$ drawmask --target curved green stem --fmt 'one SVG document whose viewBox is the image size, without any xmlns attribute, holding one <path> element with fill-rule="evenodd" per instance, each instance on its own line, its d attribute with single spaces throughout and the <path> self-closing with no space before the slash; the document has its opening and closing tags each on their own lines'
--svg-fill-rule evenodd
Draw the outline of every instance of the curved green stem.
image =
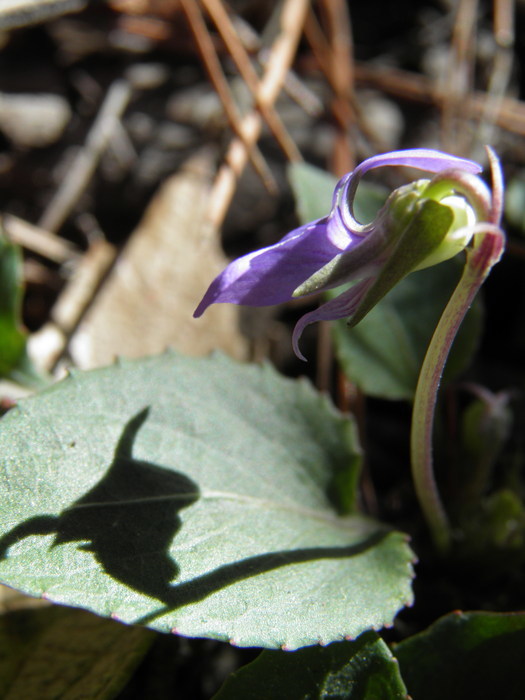
<svg viewBox="0 0 525 700">
<path fill-rule="evenodd" d="M 504 245 L 504 235 L 499 227 L 491 223 L 475 225 L 473 244 L 471 248 L 467 249 L 465 266 L 461 278 L 442 315 L 430 342 L 420 373 L 414 399 L 411 436 L 411 455 L 412 471 L 417 497 L 437 548 L 443 552 L 449 548 L 451 539 L 450 525 L 438 491 L 433 469 L 432 444 L 433 423 L 438 390 L 445 363 L 458 330 L 465 315 L 480 287 L 488 275 L 493 265 L 500 259 Z"/>
</svg>

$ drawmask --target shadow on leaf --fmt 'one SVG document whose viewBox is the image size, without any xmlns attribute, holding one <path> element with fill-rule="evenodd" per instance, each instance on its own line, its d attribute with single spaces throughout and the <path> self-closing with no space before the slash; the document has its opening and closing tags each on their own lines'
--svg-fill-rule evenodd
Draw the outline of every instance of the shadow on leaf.
<svg viewBox="0 0 525 700">
<path fill-rule="evenodd" d="M 128 422 L 117 445 L 113 461 L 105 475 L 94 487 L 58 516 L 48 515 L 37 516 L 20 524 L 0 539 L 0 557 L 5 557 L 8 548 L 24 537 L 56 533 L 52 546 L 78 541 L 85 542 L 79 548 L 92 554 L 110 576 L 137 591 L 165 602 L 172 599 L 170 583 L 179 573 L 179 568 L 168 552 L 172 541 L 181 526 L 180 511 L 194 503 L 199 497 L 199 487 L 190 479 L 182 474 L 132 457 L 132 449 L 137 433 L 147 418 L 149 409 L 145 409 Z"/>
<path fill-rule="evenodd" d="M 0 539 L 0 559 L 5 558 L 10 547 L 29 536 L 56 534 L 51 547 L 70 542 L 81 542 L 79 549 L 90 552 L 109 576 L 140 593 L 159 600 L 164 606 L 135 622 L 145 624 L 173 609 L 197 602 L 234 583 L 284 566 L 326 559 L 336 559 L 356 556 L 376 546 L 387 534 L 387 530 L 379 529 L 356 544 L 347 546 L 301 548 L 264 553 L 228 563 L 181 583 L 171 583 L 179 576 L 179 567 L 169 554 L 172 543 L 181 527 L 180 511 L 192 505 L 200 496 L 199 486 L 185 475 L 158 465 L 132 458 L 132 450 L 136 435 L 148 416 L 149 409 L 145 409 L 130 420 L 126 426 L 116 448 L 113 461 L 102 479 L 84 495 L 59 515 L 40 515 L 22 522 Z"/>
</svg>

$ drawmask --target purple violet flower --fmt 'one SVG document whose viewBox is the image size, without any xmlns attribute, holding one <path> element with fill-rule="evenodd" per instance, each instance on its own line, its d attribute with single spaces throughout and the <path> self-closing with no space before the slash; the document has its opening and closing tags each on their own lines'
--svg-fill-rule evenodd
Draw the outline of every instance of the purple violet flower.
<svg viewBox="0 0 525 700">
<path fill-rule="evenodd" d="M 469 243 L 476 223 L 487 218 L 491 208 L 491 194 L 484 184 L 477 176 L 483 168 L 475 162 L 430 149 L 411 149 L 374 156 L 364 161 L 339 181 L 334 192 L 330 215 L 293 230 L 277 243 L 234 260 L 212 283 L 194 313 L 197 318 L 213 303 L 230 303 L 252 306 L 276 305 L 303 296 L 333 288 L 345 283 L 353 283 L 350 287 L 315 310 L 305 314 L 296 325 L 293 336 L 294 352 L 303 360 L 298 341 L 305 326 L 320 320 L 333 320 L 347 317 L 358 322 L 387 291 L 411 271 L 434 264 L 453 256 Z M 367 171 L 384 166 L 405 166 L 436 174 L 434 180 L 419 180 L 394 191 L 371 223 L 361 224 L 353 216 L 353 202 L 360 179 Z M 430 239 L 441 226 L 440 236 Z"/>
</svg>

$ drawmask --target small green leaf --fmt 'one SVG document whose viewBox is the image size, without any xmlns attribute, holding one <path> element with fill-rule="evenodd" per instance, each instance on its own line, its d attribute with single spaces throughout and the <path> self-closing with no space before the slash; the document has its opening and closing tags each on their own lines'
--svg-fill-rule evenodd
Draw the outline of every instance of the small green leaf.
<svg viewBox="0 0 525 700">
<path fill-rule="evenodd" d="M 415 700 L 464 700 L 469 697 L 478 700 L 522 700 L 525 683 L 525 665 L 523 661 L 525 645 L 525 613 L 453 613 L 438 621 L 425 631 L 406 640 L 393 649 L 399 661 L 402 675 L 410 695 Z"/>
<path fill-rule="evenodd" d="M 20 311 L 22 293 L 21 258 L 20 249 L 9 241 L 0 232 L 0 376 L 8 376 L 22 357 L 25 347 L 25 333 L 21 330 Z"/>
<path fill-rule="evenodd" d="M 0 580 L 30 594 L 81 607 L 131 623 L 144 623 L 159 630 L 231 641 L 239 645 L 294 648 L 319 642 L 328 643 L 391 623 L 397 611 L 411 600 L 412 555 L 404 536 L 356 513 L 353 493 L 360 457 L 353 421 L 341 415 L 306 382 L 285 380 L 269 367 L 242 365 L 220 356 L 202 359 L 169 354 L 86 373 L 77 373 L 39 395 L 26 400 L 2 418 L 0 434 L 0 485 L 4 502 L 0 517 Z M 342 497 L 334 501 L 333 492 L 345 472 L 350 485 Z"/>
<path fill-rule="evenodd" d="M 413 398 L 421 365 L 433 332 L 444 308 L 460 277 L 462 264 L 459 260 L 455 259 L 424 270 L 413 273 L 400 282 L 385 298 L 378 303 L 356 327 L 350 329 L 344 320 L 332 324 L 336 353 L 344 371 L 350 379 L 368 395 L 395 400 Z M 482 306 L 480 301 L 476 300 L 467 315 L 453 346 L 445 374 L 445 379 L 457 375 L 466 368 L 476 348 L 481 329 Z"/>
<path fill-rule="evenodd" d="M 242 668 L 229 679 L 215 696 L 213 700 L 236 700 L 240 698 L 255 700 L 332 700 L 405 700 L 407 696 L 405 687 L 399 673 L 397 662 L 382 639 L 375 632 L 366 632 L 355 641 L 334 643 L 325 648 L 315 647 L 300 650 L 292 653 L 275 651 L 265 651 L 253 662 Z"/>
<path fill-rule="evenodd" d="M 525 235 L 525 174 L 522 170 L 518 175 L 510 180 L 505 191 L 505 218 L 511 226 L 513 226 L 521 235 Z"/>
<path fill-rule="evenodd" d="M 118 623 L 103 619 L 83 611 L 55 607 L 33 610 L 27 610 L 6 614 L 0 618 L 0 696 L 9 700 L 36 698 L 40 700 L 52 700 L 56 698 L 106 700 L 116 697 L 124 686 L 147 651 L 155 636 L 143 629 L 127 627 Z"/>
<path fill-rule="evenodd" d="M 299 218 L 303 224 L 327 216 L 330 212 L 333 194 L 338 179 L 329 173 L 306 163 L 294 163 L 289 166 L 288 174 L 295 196 Z M 357 220 L 364 224 L 373 220 L 388 196 L 388 189 L 376 184 L 363 181 L 359 184 L 353 205 L 354 214 Z"/>
<path fill-rule="evenodd" d="M 508 488 L 502 488 L 484 497 L 479 496 L 477 502 L 457 502 L 454 523 L 461 536 L 455 545 L 454 558 L 456 569 L 466 571 L 471 575 L 475 576 L 478 586 L 504 579 L 522 567 L 525 561 L 525 507 L 519 494 Z"/>
<path fill-rule="evenodd" d="M 510 395 L 505 392 L 494 394 L 484 389 L 464 410 L 461 417 L 460 446 L 460 456 L 455 474 L 456 489 L 461 495 L 460 499 L 463 508 L 469 503 L 478 504 L 490 484 L 494 467 L 510 434 L 513 416 L 509 405 Z"/>
<path fill-rule="evenodd" d="M 41 387 L 45 385 L 45 380 L 35 369 L 26 352 L 26 333 L 22 326 L 21 315 L 21 309 L 23 292 L 22 259 L 19 247 L 12 243 L 3 235 L 2 228 L 0 223 L 0 377 L 5 377 L 19 383 L 33 387 Z"/>
</svg>

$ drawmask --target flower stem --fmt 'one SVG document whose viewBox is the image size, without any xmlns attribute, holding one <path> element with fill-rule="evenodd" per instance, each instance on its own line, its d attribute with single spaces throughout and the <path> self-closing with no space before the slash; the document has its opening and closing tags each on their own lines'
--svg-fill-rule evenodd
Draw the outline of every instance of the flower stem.
<svg viewBox="0 0 525 700">
<path fill-rule="evenodd" d="M 412 473 L 417 496 L 437 549 L 444 553 L 450 548 L 451 534 L 450 524 L 439 494 L 433 470 L 432 439 L 434 416 L 438 390 L 445 363 L 456 335 L 463 319 L 475 296 L 494 264 L 500 259 L 504 245 L 504 237 L 500 228 L 493 223 L 480 223 L 475 226 L 474 231 L 473 246 L 467 249 L 465 266 L 461 277 L 442 315 L 433 335 L 423 362 L 416 389 L 414 401 L 411 434 L 411 453 Z"/>
</svg>

